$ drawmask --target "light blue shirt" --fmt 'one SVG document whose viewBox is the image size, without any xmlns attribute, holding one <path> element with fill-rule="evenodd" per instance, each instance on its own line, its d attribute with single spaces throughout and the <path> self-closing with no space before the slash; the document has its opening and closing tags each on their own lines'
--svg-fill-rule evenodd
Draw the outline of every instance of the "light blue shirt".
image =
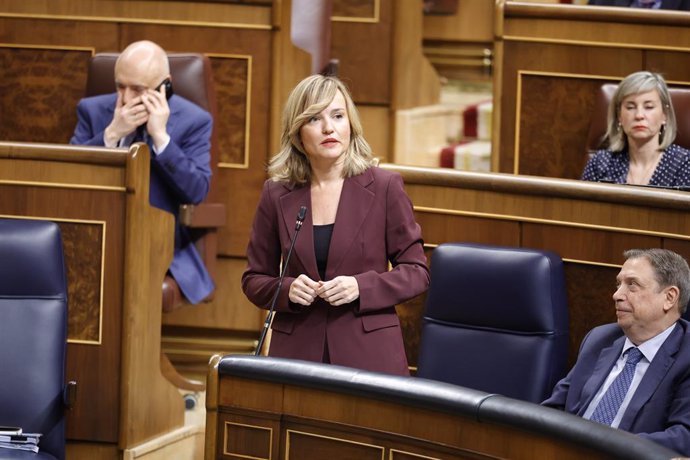
<svg viewBox="0 0 690 460">
<path fill-rule="evenodd" d="M 676 324 L 676 322 L 664 331 L 652 338 L 644 342 L 637 347 L 643 356 L 637 365 L 635 371 L 630 387 L 616 415 L 611 424 L 612 427 L 617 428 L 634 394 L 649 366 L 660 348 L 671 333 Z M 636 346 L 626 337 L 621 353 L 613 368 L 584 413 L 583 418 L 590 419 L 595 409 L 611 384 L 624 368 L 627 358 L 624 353 L 630 348 Z"/>
</svg>

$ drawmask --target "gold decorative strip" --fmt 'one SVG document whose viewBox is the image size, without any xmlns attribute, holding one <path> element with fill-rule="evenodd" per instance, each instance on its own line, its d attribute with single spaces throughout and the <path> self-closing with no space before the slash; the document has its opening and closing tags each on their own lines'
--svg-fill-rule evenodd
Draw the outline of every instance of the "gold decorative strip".
<svg viewBox="0 0 690 460">
<path fill-rule="evenodd" d="M 613 76 L 590 74 L 583 74 L 563 72 L 537 71 L 531 70 L 519 70 L 517 74 L 521 77 L 522 75 L 555 77 L 584 79 L 589 80 L 603 80 L 607 81 L 614 80 L 618 81 L 622 80 L 625 76 Z M 690 81 L 672 80 L 666 80 L 667 85 L 682 86 L 690 86 Z"/>
<path fill-rule="evenodd" d="M 563 262 L 573 263 L 577 264 L 597 266 L 615 268 L 620 268 L 623 266 L 619 264 L 613 264 L 601 262 L 587 261 L 578 259 L 562 258 Z"/>
<path fill-rule="evenodd" d="M 209 350 L 203 351 L 205 350 L 191 350 L 187 348 L 170 348 L 166 346 L 163 346 L 163 349 L 166 354 L 185 356 L 196 356 L 209 357 L 215 353 L 224 350 L 215 350 L 213 351 Z"/>
<path fill-rule="evenodd" d="M 197 27 L 205 27 L 235 29 L 272 30 L 272 26 L 268 24 L 224 23 L 201 21 L 188 21 L 140 18 L 119 17 L 115 16 L 111 17 L 84 16 L 74 15 L 34 14 L 12 13 L 0 13 L 0 18 L 33 19 L 72 21 L 125 23 L 142 24 L 171 25 Z"/>
<path fill-rule="evenodd" d="M 517 175 L 519 174 L 520 152 L 519 146 L 520 144 L 520 121 L 522 94 L 522 78 L 521 71 L 518 71 L 516 94 L 515 114 L 514 139 L 514 163 L 513 174 Z"/>
<path fill-rule="evenodd" d="M 676 234 L 670 233 L 628 228 L 602 225 L 581 223 L 531 217 L 502 214 L 488 213 L 473 211 L 465 211 L 439 208 L 419 206 L 414 206 L 415 211 L 437 214 L 465 216 L 496 219 L 499 220 L 534 223 L 539 223 L 557 226 L 599 230 L 631 234 L 671 238 L 685 240 L 690 240 L 690 235 Z"/>
<path fill-rule="evenodd" d="M 100 225 L 102 228 L 101 255 L 100 268 L 100 285 L 98 310 L 99 314 L 98 323 L 98 336 L 97 340 L 92 340 L 72 339 L 68 338 L 67 343 L 71 343 L 89 345 L 101 345 L 102 341 L 103 321 L 104 278 L 106 232 L 107 228 L 107 221 L 80 219 L 57 218 L 42 216 L 20 215 L 8 215 L 0 214 L 0 218 L 15 219 L 27 219 L 48 221 L 70 223 L 75 223 L 91 225 Z"/>
<path fill-rule="evenodd" d="M 247 86 L 245 104 L 246 104 L 245 115 L 245 134 L 244 157 L 243 163 L 239 164 L 235 163 L 218 162 L 218 168 L 241 169 L 248 169 L 249 161 L 250 129 L 252 79 L 252 72 L 253 56 L 248 55 L 213 53 L 204 53 L 210 58 L 237 59 L 247 59 Z"/>
<path fill-rule="evenodd" d="M 90 51 L 93 57 L 95 53 L 95 47 L 73 46 L 41 45 L 27 44 L 0 43 L 0 47 L 5 48 L 12 48 L 35 49 L 60 50 L 71 51 Z M 0 17 L 2 17 L 1 13 Z"/>
<path fill-rule="evenodd" d="M 165 334 L 163 337 L 164 342 L 171 344 L 177 344 L 183 346 L 188 346 L 192 345 L 209 347 L 224 346 L 234 347 L 243 345 L 256 340 L 253 339 L 241 339 L 237 338 L 235 339 L 231 338 L 227 339 L 217 339 L 202 337 L 198 337 L 174 336 Z"/>
<path fill-rule="evenodd" d="M 126 187 L 114 186 L 102 186 L 68 183 L 46 182 L 24 181 L 20 181 L 0 179 L 0 185 L 19 186 L 30 186 L 48 188 L 61 188 L 83 190 L 111 191 L 118 192 L 125 192 L 127 191 Z"/>
<path fill-rule="evenodd" d="M 505 41 L 556 44 L 580 46 L 602 47 L 649 50 L 672 51 L 690 52 L 690 47 L 682 47 L 662 45 L 651 45 L 644 43 L 637 44 L 635 43 L 613 42 L 601 42 L 582 40 L 560 39 L 537 38 L 517 36 L 504 36 L 503 39 Z"/>
<path fill-rule="evenodd" d="M 478 67 L 487 68 L 491 66 L 491 60 L 488 58 L 467 59 L 453 58 L 439 58 L 431 56 L 426 57 L 430 63 L 438 65 L 445 65 L 463 67 Z"/>
<path fill-rule="evenodd" d="M 374 0 L 374 8 L 373 17 L 360 17 L 338 16 L 332 16 L 330 21 L 337 22 L 365 23 L 378 23 L 380 20 L 380 0 Z"/>
<path fill-rule="evenodd" d="M 238 458 L 257 460 L 272 460 L 273 433 L 273 429 L 269 427 L 264 427 L 255 425 L 245 424 L 237 422 L 226 422 L 224 424 L 223 453 L 222 454 Z M 247 428 L 268 431 L 269 433 L 269 444 L 268 449 L 269 455 L 267 458 L 250 456 L 227 451 L 229 426 L 234 426 Z"/>
<path fill-rule="evenodd" d="M 424 455 L 418 454 L 412 452 L 395 449 L 391 448 L 390 451 L 389 456 L 389 460 L 394 460 L 395 458 L 395 454 L 400 454 L 421 459 L 428 460 L 441 460 L 440 458 L 436 457 L 432 457 Z"/>
<path fill-rule="evenodd" d="M 385 447 L 376 445 L 373 444 L 355 441 L 343 438 L 338 438 L 314 433 L 310 433 L 302 431 L 288 429 L 286 432 L 286 446 L 285 459 L 290 460 L 290 438 L 291 434 L 303 435 L 309 437 L 313 437 L 351 444 L 372 448 L 381 452 L 381 460 L 385 460 Z"/>
</svg>

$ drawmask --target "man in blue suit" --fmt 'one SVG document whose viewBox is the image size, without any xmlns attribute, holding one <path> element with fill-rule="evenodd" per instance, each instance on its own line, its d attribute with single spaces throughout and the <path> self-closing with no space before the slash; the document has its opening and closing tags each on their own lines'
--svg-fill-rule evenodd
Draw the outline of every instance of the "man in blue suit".
<svg viewBox="0 0 690 460">
<path fill-rule="evenodd" d="M 588 333 L 582 343 L 576 364 L 567 376 L 557 384 L 550 398 L 541 404 L 557 408 L 648 438 L 685 455 L 690 455 L 690 323 L 681 318 L 690 299 L 690 270 L 686 261 L 678 254 L 665 249 L 626 250 L 626 261 L 617 277 L 618 287 L 613 296 L 618 322 L 597 327 Z M 636 355 L 636 360 L 629 360 L 628 355 Z"/>
<path fill-rule="evenodd" d="M 115 66 L 116 93 L 82 99 L 77 106 L 78 122 L 70 144 L 123 147 L 138 141 L 147 143 L 151 152 L 150 204 L 178 216 L 179 205 L 187 203 L 198 204 L 208 193 L 211 173 L 210 166 L 210 144 L 212 121 L 210 114 L 189 101 L 177 95 L 166 96 L 166 86 L 172 86 L 167 55 L 161 47 L 151 41 L 139 41 L 131 44 L 120 54 Z M 173 298 L 163 303 L 174 307 L 182 303 L 181 293 L 191 304 L 199 303 L 213 291 L 214 285 L 186 229 L 176 223 L 175 246 L 174 256 L 164 283 L 164 294 Z"/>
</svg>

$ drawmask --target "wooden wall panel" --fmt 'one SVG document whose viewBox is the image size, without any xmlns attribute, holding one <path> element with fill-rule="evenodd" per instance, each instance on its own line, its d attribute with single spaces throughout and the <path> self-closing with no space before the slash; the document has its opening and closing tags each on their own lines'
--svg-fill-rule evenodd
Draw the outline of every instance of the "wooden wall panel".
<svg viewBox="0 0 690 460">
<path fill-rule="evenodd" d="M 102 280 L 104 268 L 105 223 L 93 222 L 59 222 L 60 227 L 63 238 L 63 251 L 67 270 L 69 309 L 68 328 L 68 341 L 100 344 L 102 336 Z"/>
<path fill-rule="evenodd" d="M 593 327 L 603 324 L 615 322 L 616 318 L 614 303 L 612 298 L 616 284 L 615 279 L 621 268 L 579 263 L 566 262 L 564 263 L 569 309 L 569 340 L 568 361 L 570 366 L 575 364 L 580 346 L 584 337 Z"/>
<path fill-rule="evenodd" d="M 378 16 L 353 16 L 343 20 L 336 20 L 332 22 L 332 38 L 331 57 L 339 60 L 338 74 L 347 84 L 357 104 L 374 105 L 386 105 L 391 102 L 392 56 L 391 57 L 393 28 L 392 19 L 394 5 L 392 0 L 372 0 L 379 4 Z M 348 15 L 364 14 L 361 8 L 353 8 L 342 11 Z"/>
<path fill-rule="evenodd" d="M 333 0 L 332 16 L 342 21 L 351 21 L 365 19 L 374 19 L 377 17 L 380 0 Z"/>
<path fill-rule="evenodd" d="M 488 243 L 492 242 L 509 246 L 519 246 L 519 223 L 496 219 L 460 216 L 445 213 L 444 210 L 426 210 L 422 213 L 418 210 L 416 214 L 417 221 L 423 229 L 423 237 L 426 244 L 436 245 L 451 241 L 458 242 L 470 241 L 480 243 Z"/>
<path fill-rule="evenodd" d="M 220 155 L 219 162 L 243 167 L 247 165 L 248 144 L 248 113 L 251 70 L 251 56 L 223 56 L 215 55 L 211 60 L 217 96 L 218 114 L 214 122 L 219 133 L 219 145 Z"/>
<path fill-rule="evenodd" d="M 37 45 L 44 48 L 53 47 L 57 48 L 80 47 L 87 49 L 97 49 L 101 51 L 119 51 L 118 30 L 118 23 L 101 22 L 77 21 L 70 18 L 63 20 L 54 20 L 42 14 L 22 16 L 4 15 L 5 9 L 1 9 L 0 14 L 0 43 L 14 45 Z"/>
<path fill-rule="evenodd" d="M 56 142 L 67 143 L 76 123 L 76 108 L 74 103 L 83 95 L 86 75 L 86 65 L 92 54 L 87 50 L 61 49 L 51 49 L 48 44 L 46 48 L 0 47 L 0 107 L 17 107 L 21 110 L 0 110 L 0 139 L 13 141 Z"/>
<path fill-rule="evenodd" d="M 494 4 L 485 0 L 463 0 L 457 3 L 457 9 L 452 15 L 444 15 L 424 14 L 424 40 L 436 40 L 448 42 L 492 43 L 494 35 L 493 27 L 494 23 L 493 18 L 495 10 Z"/>
<path fill-rule="evenodd" d="M 177 25 L 203 25 L 207 27 L 226 27 L 231 24 L 265 28 L 270 22 L 272 0 L 228 1 L 218 0 L 210 2 L 206 1 L 150 0 L 140 1 L 118 0 L 52 0 L 48 2 L 41 0 L 27 0 L 19 2 L 14 0 L 0 0 L 0 11 L 8 12 L 18 15 L 32 15 L 47 16 L 58 19 L 78 18 L 83 21 L 98 21 L 163 23 Z"/>
<path fill-rule="evenodd" d="M 688 54 L 689 50 L 675 51 L 667 50 L 648 50 L 645 54 L 645 66 L 648 70 L 661 73 L 670 85 L 676 82 L 680 82 L 686 84 L 690 79 L 690 59 L 688 59 Z"/>
<path fill-rule="evenodd" d="M 380 460 L 384 455 L 385 450 L 383 446 L 375 444 L 366 440 L 353 440 L 351 436 L 346 437 L 321 434 L 312 427 L 297 427 L 293 429 L 287 429 L 285 433 L 286 438 L 284 443 L 285 449 L 284 454 L 286 458 L 328 458 L 334 460 L 348 460 L 352 459 L 371 460 Z"/>
<path fill-rule="evenodd" d="M 632 248 L 640 248 L 661 247 L 662 240 L 661 236 L 647 235 L 638 233 L 633 230 L 629 232 L 623 228 L 609 230 L 572 227 L 566 225 L 547 225 L 535 223 L 522 223 L 522 246 L 529 247 L 537 247 L 557 252 L 562 258 L 578 261 L 586 261 L 593 264 L 609 264 L 620 265 L 623 261 L 622 251 Z"/>
<path fill-rule="evenodd" d="M 599 87 L 607 80 L 564 77 L 556 75 L 527 74 L 519 74 L 517 125 L 518 148 L 514 158 L 516 172 L 521 174 L 579 179 L 581 175 L 587 159 L 587 150 L 586 145 L 589 127 L 589 118 L 583 117 L 581 113 L 591 113 Z M 580 162 L 576 161 L 579 153 Z"/>
</svg>

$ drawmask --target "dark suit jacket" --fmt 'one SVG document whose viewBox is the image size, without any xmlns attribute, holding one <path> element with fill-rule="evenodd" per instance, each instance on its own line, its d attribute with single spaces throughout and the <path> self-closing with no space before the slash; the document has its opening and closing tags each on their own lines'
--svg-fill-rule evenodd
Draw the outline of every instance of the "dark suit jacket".
<svg viewBox="0 0 690 460">
<path fill-rule="evenodd" d="M 162 154 L 157 156 L 153 153 L 152 142 L 148 142 L 151 153 L 150 203 L 154 206 L 174 214 L 176 218 L 175 253 L 169 271 L 177 282 L 182 292 L 191 303 L 198 303 L 212 292 L 214 285 L 189 235 L 184 228 L 177 224 L 177 216 L 181 204 L 196 204 L 202 201 L 208 193 L 211 173 L 210 166 L 210 139 L 212 127 L 212 120 L 210 114 L 180 96 L 175 95 L 169 100 L 170 116 L 167 125 L 167 130 L 171 140 Z M 70 144 L 104 146 L 103 133 L 113 118 L 117 94 L 113 93 L 82 99 L 77 106 L 78 123 Z"/>
<path fill-rule="evenodd" d="M 648 438 L 685 455 L 690 455 L 690 323 L 681 319 L 659 350 L 647 370 L 622 418 L 619 428 Z M 562 409 L 574 414 L 582 415 L 610 372 L 622 350 L 625 338 L 618 324 L 607 324 L 596 328 L 589 332 L 582 343 L 576 364 L 567 376 L 557 384 L 551 397 L 541 404 Z"/>
<path fill-rule="evenodd" d="M 660 9 L 675 10 L 690 10 L 690 0 L 662 0 L 662 3 Z M 598 6 L 612 6 L 627 7 L 631 5 L 631 0 L 589 0 L 588 4 Z"/>
<path fill-rule="evenodd" d="M 401 175 L 373 167 L 359 175 L 345 180 L 342 190 L 328 256 L 326 280 L 342 275 L 354 276 L 358 282 L 360 299 L 348 305 L 333 307 L 319 298 L 311 306 L 302 308 L 288 301 L 289 286 L 298 275 L 305 274 L 314 280 L 320 280 L 315 256 L 312 218 L 309 210 L 297 240 L 277 301 L 269 355 L 321 362 L 326 341 L 331 363 L 369 370 L 406 375 L 408 371 L 399 323 L 394 306 L 425 291 L 430 280 L 423 250 L 420 227 L 415 221 L 411 203 L 404 190 Z M 294 231 L 297 212 L 302 204 L 311 210 L 310 185 L 295 187 L 269 180 L 265 183 L 252 228 L 248 251 L 248 266 L 242 278 L 244 292 L 253 303 L 262 308 L 268 308 L 277 286 L 281 256 L 287 254 Z M 389 260 L 393 269 L 388 271 Z"/>
</svg>

